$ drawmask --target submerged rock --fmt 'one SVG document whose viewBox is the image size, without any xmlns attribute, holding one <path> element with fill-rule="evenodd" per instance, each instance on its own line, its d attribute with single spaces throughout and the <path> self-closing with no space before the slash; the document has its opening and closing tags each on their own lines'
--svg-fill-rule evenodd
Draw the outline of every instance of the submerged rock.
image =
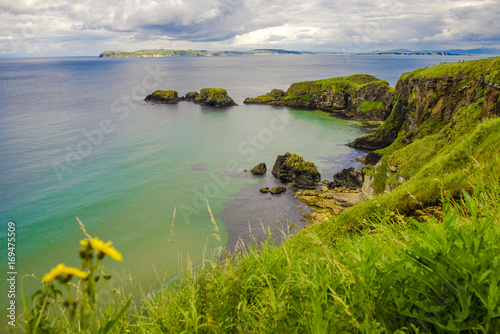
<svg viewBox="0 0 500 334">
<path fill-rule="evenodd" d="M 222 88 L 205 88 L 201 90 L 199 95 L 195 97 L 194 102 L 198 104 L 202 104 L 208 106 L 221 107 L 237 105 L 236 104 L 233 99 L 229 97 L 226 90 Z"/>
<path fill-rule="evenodd" d="M 267 169 L 266 165 L 265 163 L 261 163 L 259 164 L 253 168 L 252 169 L 250 172 L 254 175 L 261 175 L 266 173 Z"/>
<path fill-rule="evenodd" d="M 260 192 L 262 193 L 266 193 L 270 192 L 270 191 L 269 187 L 262 187 L 264 188 L 260 188 Z"/>
<path fill-rule="evenodd" d="M 321 176 L 313 162 L 306 161 L 300 156 L 288 152 L 284 155 L 278 156 L 271 173 L 276 177 L 280 179 L 281 182 L 287 183 L 291 183 L 299 188 L 315 188 L 316 184 L 321 180 Z"/>
<path fill-rule="evenodd" d="M 178 92 L 174 90 L 158 90 L 147 96 L 144 100 L 153 102 L 158 103 L 165 103 L 172 104 L 180 102 L 181 100 L 178 96 Z"/>
</svg>

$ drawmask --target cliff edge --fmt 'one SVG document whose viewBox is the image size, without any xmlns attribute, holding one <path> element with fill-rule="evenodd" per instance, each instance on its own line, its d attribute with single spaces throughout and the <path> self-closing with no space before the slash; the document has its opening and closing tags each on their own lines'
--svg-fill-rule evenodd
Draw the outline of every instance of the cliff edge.
<svg viewBox="0 0 500 334">
<path fill-rule="evenodd" d="M 478 102 L 481 106 L 480 117 L 487 117 L 500 114 L 500 57 L 438 65 L 403 74 L 396 84 L 395 97 L 389 117 L 374 133 L 357 139 L 348 145 L 352 147 L 375 150 L 389 146 L 397 139 L 405 144 L 409 144 L 415 139 L 437 132 L 453 120 L 454 115 Z"/>
</svg>

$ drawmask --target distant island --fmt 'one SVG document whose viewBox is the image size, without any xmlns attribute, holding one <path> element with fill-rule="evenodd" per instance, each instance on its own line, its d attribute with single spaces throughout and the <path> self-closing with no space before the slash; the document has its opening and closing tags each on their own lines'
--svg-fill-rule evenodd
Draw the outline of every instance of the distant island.
<svg viewBox="0 0 500 334">
<path fill-rule="evenodd" d="M 392 51 L 378 52 L 380 51 L 361 53 L 328 52 L 291 51 L 282 49 L 258 49 L 247 51 L 218 51 L 196 50 L 153 49 L 146 49 L 131 52 L 127 51 L 105 51 L 100 54 L 98 58 L 123 58 L 140 57 L 144 58 L 155 57 L 192 57 L 196 56 L 200 57 L 221 56 L 234 56 L 257 55 L 261 56 L 290 54 L 297 55 L 322 55 L 347 55 L 345 54 L 354 55 L 440 55 L 444 56 L 463 55 L 458 53 L 453 53 L 445 51 L 427 51 L 423 52 L 403 51 Z"/>
</svg>

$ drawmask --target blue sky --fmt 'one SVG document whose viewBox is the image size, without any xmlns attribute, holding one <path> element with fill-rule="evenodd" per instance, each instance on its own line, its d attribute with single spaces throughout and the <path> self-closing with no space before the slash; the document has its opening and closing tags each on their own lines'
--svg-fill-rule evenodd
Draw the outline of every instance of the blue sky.
<svg viewBox="0 0 500 334">
<path fill-rule="evenodd" d="M 396 1 L 388 0 L 352 0 L 348 1 L 320 0 L 153 0 L 0 0 L 0 57 L 17 56 L 63 56 L 96 55 L 105 50 L 119 50 L 132 51 L 140 49 L 156 48 L 224 50 L 247 50 L 257 48 L 283 48 L 289 50 L 363 52 L 404 48 L 412 50 L 442 50 L 449 49 L 500 48 L 500 0 L 453 1 L 445 0 Z"/>
</svg>

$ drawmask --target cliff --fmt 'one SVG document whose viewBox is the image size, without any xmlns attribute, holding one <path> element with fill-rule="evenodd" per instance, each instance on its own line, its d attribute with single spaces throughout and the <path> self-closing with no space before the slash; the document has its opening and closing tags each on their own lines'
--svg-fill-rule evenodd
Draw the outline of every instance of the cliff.
<svg viewBox="0 0 500 334">
<path fill-rule="evenodd" d="M 364 74 L 358 74 L 349 76 L 322 80 L 293 83 L 286 92 L 281 90 L 275 89 L 268 94 L 259 96 L 255 98 L 247 98 L 243 103 L 250 104 L 262 104 L 286 106 L 300 108 L 317 109 L 338 114 L 344 117 L 366 120 L 383 121 L 389 116 L 394 98 L 394 89 L 390 87 L 387 81 L 380 80 L 373 76 Z"/>
<path fill-rule="evenodd" d="M 394 102 L 389 117 L 374 133 L 358 139 L 348 145 L 352 147 L 368 149 L 379 149 L 391 145 L 396 139 L 403 144 L 409 144 L 416 138 L 421 138 L 429 134 L 436 133 L 453 120 L 453 116 L 476 103 L 481 105 L 480 117 L 487 117 L 500 114 L 500 75 L 499 71 L 500 57 L 464 62 L 438 65 L 403 74 L 397 83 Z"/>
<path fill-rule="evenodd" d="M 471 191 L 474 185 L 471 181 L 488 183 L 500 174 L 498 156 L 500 140 L 500 57 L 458 63 L 444 64 L 403 74 L 396 87 L 396 97 L 391 115 L 374 133 L 357 139 L 350 146 L 374 149 L 383 158 L 374 166 L 367 165 L 363 171 L 365 175 L 362 190 L 363 197 L 368 198 L 385 193 L 374 201 L 368 201 L 357 206 L 348 216 L 352 218 L 366 215 L 377 210 L 397 211 L 402 214 L 417 215 L 428 212 L 433 207 L 439 207 L 443 196 L 461 197 L 461 189 Z"/>
</svg>

